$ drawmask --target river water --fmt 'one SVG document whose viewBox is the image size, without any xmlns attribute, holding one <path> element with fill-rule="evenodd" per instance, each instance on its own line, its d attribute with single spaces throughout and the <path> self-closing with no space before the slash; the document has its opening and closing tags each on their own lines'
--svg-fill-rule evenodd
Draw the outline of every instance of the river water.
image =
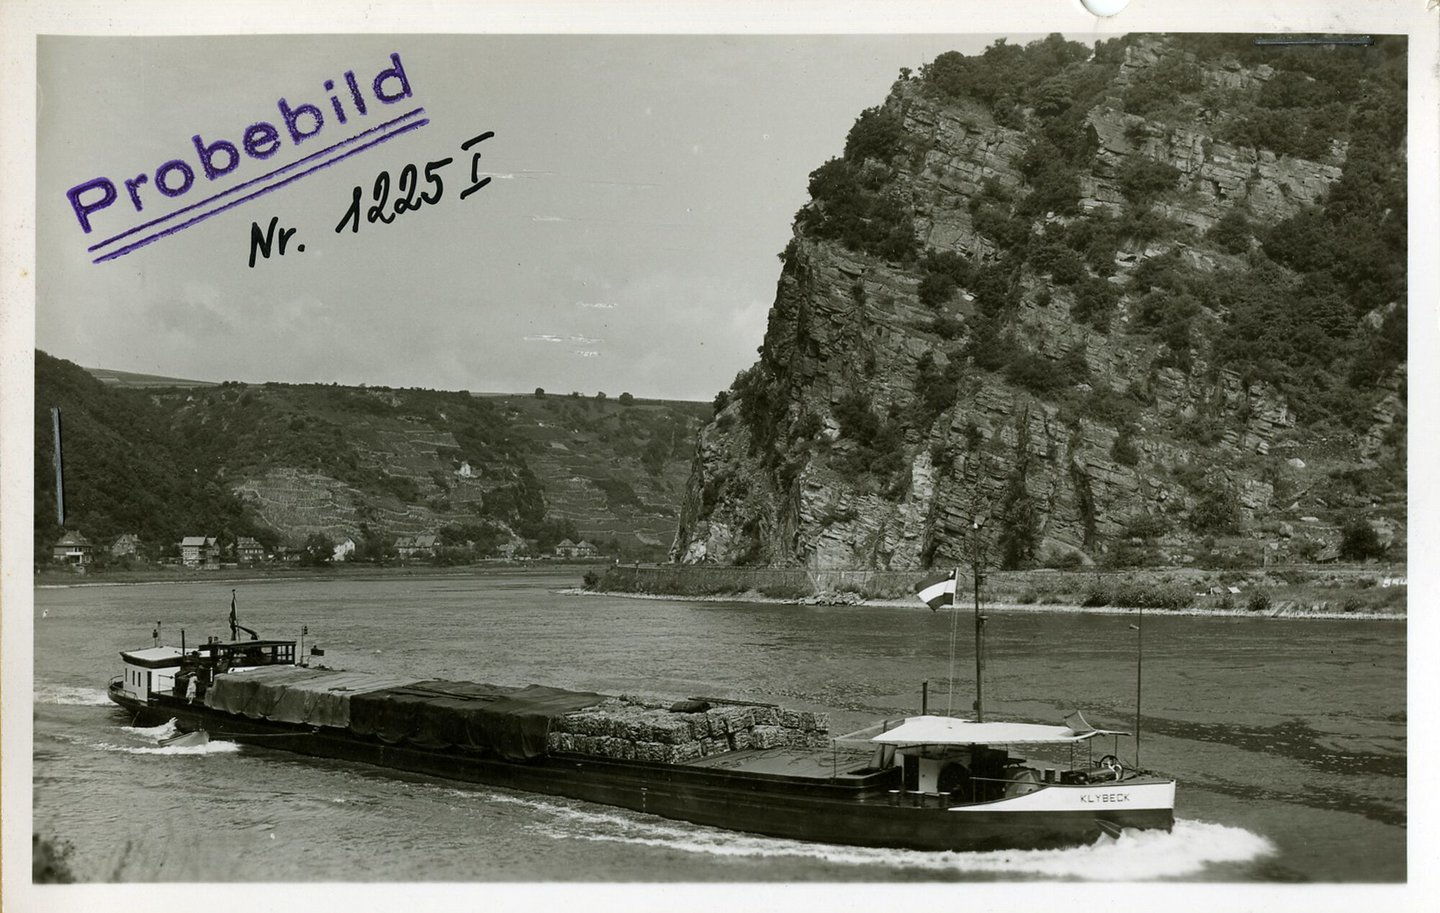
<svg viewBox="0 0 1440 913">
<path fill-rule="evenodd" d="M 106 682 L 119 672 L 118 650 L 148 646 L 157 619 L 167 644 L 225 633 L 232 585 L 238 589 L 240 622 L 270 637 L 297 637 L 305 624 L 331 666 L 404 675 L 681 697 L 730 696 L 829 712 L 836 733 L 919 708 L 921 681 L 931 681 L 930 709 L 960 713 L 972 700 L 971 616 L 906 607 L 817 607 L 572 595 L 573 576 L 506 571 L 459 576 L 294 580 L 45 588 L 35 590 L 34 813 L 35 831 L 70 842 L 77 876 L 88 881 L 734 882 L 971 881 L 1402 882 L 1406 880 L 1406 624 L 1401 621 L 1186 617 L 1149 614 L 1144 617 L 1142 764 L 1178 779 L 1177 824 L 1173 833 L 1128 834 L 1071 850 L 966 854 L 844 848 L 736 834 L 581 802 L 451 783 L 218 741 L 200 749 L 160 748 L 165 727 L 136 730 L 103 696 Z M 993 608 L 987 628 L 986 711 L 990 716 L 1056 723 L 1076 706 L 1101 728 L 1130 728 L 1135 720 L 1135 617 Z M 1134 744 L 1122 739 L 1119 755 L 1131 760 Z"/>
</svg>

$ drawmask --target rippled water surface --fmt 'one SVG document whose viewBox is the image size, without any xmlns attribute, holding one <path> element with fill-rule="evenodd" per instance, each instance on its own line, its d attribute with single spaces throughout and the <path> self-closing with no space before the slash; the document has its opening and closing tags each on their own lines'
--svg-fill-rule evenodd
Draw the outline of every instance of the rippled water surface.
<svg viewBox="0 0 1440 913">
<path fill-rule="evenodd" d="M 954 854 L 823 846 L 731 833 L 576 801 L 463 785 L 219 741 L 200 748 L 159 747 L 168 727 L 137 729 L 103 697 L 106 682 L 119 671 L 118 651 L 147 645 L 157 619 L 166 643 L 224 633 L 232 583 L 76 587 L 35 591 L 35 830 L 68 840 L 81 878 L 99 881 L 702 881 L 1169 880 L 1277 882 L 1394 882 L 1406 880 L 1406 627 L 1403 622 L 1145 616 L 1142 762 L 1178 778 L 1177 826 L 1171 834 L 1141 833 L 1063 851 Z M 331 666 L 407 675 L 683 697 L 730 696 L 827 711 L 837 733 L 919 707 L 921 681 L 931 681 L 931 710 L 968 709 L 974 675 L 967 614 L 958 626 L 954 699 L 947 697 L 953 619 L 920 607 L 813 607 L 565 595 L 571 576 L 499 572 L 470 575 L 238 583 L 241 622 L 268 636 L 298 636 L 303 623 Z M 991 715 L 1054 723 L 1076 706 L 1101 728 L 1134 726 L 1136 636 L 1133 617 L 996 609 L 989 612 L 986 708 Z"/>
</svg>

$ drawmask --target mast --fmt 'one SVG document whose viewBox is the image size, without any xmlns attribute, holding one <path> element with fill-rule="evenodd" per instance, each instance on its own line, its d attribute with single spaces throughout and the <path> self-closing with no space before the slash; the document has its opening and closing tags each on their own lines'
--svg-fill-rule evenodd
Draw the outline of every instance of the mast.
<svg viewBox="0 0 1440 913">
<path fill-rule="evenodd" d="M 1138 607 L 1137 624 L 1129 626 L 1137 632 L 1137 662 L 1136 685 L 1135 731 L 1135 768 L 1140 770 L 1141 714 L 1143 643 L 1143 607 Z"/>
<path fill-rule="evenodd" d="M 59 407 L 52 407 L 51 411 L 52 415 L 53 435 L 54 446 L 53 451 L 53 465 L 55 474 L 57 523 L 63 530 L 65 523 L 61 426 L 61 412 Z"/>
<path fill-rule="evenodd" d="M 984 722 L 983 692 L 984 658 L 984 625 L 986 618 L 981 612 L 980 593 L 984 581 L 981 530 L 986 518 L 982 513 L 972 520 L 972 574 L 974 593 L 975 650 L 976 666 L 976 689 L 975 710 L 977 722 Z"/>
</svg>

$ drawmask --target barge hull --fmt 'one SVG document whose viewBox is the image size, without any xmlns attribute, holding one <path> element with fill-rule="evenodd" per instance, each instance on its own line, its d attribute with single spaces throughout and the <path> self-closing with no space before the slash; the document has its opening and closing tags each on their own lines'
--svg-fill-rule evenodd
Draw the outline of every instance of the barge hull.
<svg viewBox="0 0 1440 913">
<path fill-rule="evenodd" d="M 439 751 L 359 737 L 344 730 L 253 719 L 162 696 L 143 702 L 111 692 L 112 699 L 142 723 L 161 724 L 173 718 L 181 731 L 207 730 L 211 737 L 312 756 L 357 762 L 456 781 L 577 799 L 720 828 L 775 837 L 836 844 L 930 850 L 968 851 L 1084 845 L 1123 827 L 1169 830 L 1173 824 L 1173 807 L 1078 810 L 988 811 L 971 805 L 962 811 L 940 807 L 915 807 L 921 796 L 898 792 L 896 779 L 879 774 L 863 777 L 805 778 L 677 764 L 607 759 L 556 753 L 526 763 L 451 750 Z"/>
</svg>

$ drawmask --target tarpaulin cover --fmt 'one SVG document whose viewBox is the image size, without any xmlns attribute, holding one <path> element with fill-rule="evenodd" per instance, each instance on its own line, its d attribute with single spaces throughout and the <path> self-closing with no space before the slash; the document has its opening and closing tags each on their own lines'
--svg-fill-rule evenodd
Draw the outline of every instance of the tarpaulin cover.
<svg viewBox="0 0 1440 913">
<path fill-rule="evenodd" d="M 354 696 L 350 703 L 350 729 L 359 735 L 373 735 L 388 743 L 406 742 L 428 748 L 457 747 L 468 750 L 493 752 L 511 760 L 524 760 L 544 755 L 551 719 L 598 704 L 605 699 L 604 695 L 533 685 L 518 689 L 485 684 L 434 680 Z"/>
<path fill-rule="evenodd" d="M 350 701 L 354 695 L 410 684 L 412 680 L 361 672 L 326 671 L 287 666 L 274 666 L 218 675 L 204 696 L 204 704 L 209 708 L 256 718 L 342 728 L 348 727 L 350 722 Z"/>
</svg>

